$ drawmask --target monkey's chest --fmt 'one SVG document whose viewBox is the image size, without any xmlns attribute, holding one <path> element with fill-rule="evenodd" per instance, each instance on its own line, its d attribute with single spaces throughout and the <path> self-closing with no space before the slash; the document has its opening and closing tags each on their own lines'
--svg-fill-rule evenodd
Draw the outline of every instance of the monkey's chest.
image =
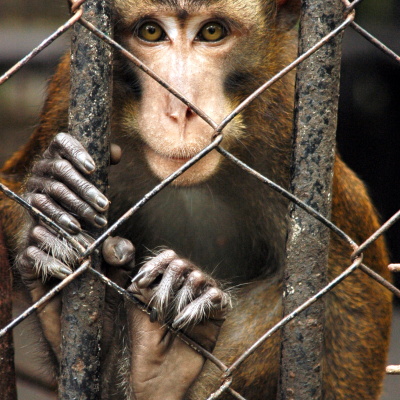
<svg viewBox="0 0 400 400">
<path fill-rule="evenodd" d="M 135 244 L 139 258 L 146 256 L 161 248 L 169 248 L 175 251 L 181 256 L 189 259 L 198 266 L 219 279 L 227 280 L 232 283 L 239 282 L 258 276 L 267 258 L 266 249 L 263 245 L 255 245 L 259 240 L 255 237 L 254 230 L 249 229 L 250 225 L 242 215 L 246 211 L 234 209 L 217 198 L 206 193 L 191 190 L 187 191 L 172 191 L 152 201 L 137 214 L 130 227 L 130 232 L 125 233 Z"/>
</svg>

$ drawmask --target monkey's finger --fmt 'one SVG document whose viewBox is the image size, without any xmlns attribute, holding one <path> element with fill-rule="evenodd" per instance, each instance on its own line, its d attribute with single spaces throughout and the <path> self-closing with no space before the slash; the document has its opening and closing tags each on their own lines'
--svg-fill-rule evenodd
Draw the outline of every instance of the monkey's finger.
<svg viewBox="0 0 400 400">
<path fill-rule="evenodd" d="M 70 135 L 66 133 L 61 132 L 56 135 L 50 144 L 47 150 L 44 152 L 43 157 L 48 159 L 52 159 L 60 157 L 68 160 L 79 170 L 84 173 L 92 173 L 96 167 L 94 162 L 92 158 L 84 148 L 81 143 Z"/>
<path fill-rule="evenodd" d="M 39 210 L 54 221 L 56 223 L 65 229 L 70 233 L 76 234 L 81 231 L 81 226 L 77 219 L 68 213 L 63 209 L 53 202 L 47 195 L 41 194 L 29 194 L 25 196 L 26 199 L 31 205 Z"/>
<path fill-rule="evenodd" d="M 39 249 L 60 262 L 62 264 L 66 266 L 75 264 L 79 258 L 79 252 L 66 241 L 61 239 L 46 226 L 36 225 L 30 233 L 30 240 Z M 86 248 L 89 243 L 93 240 L 89 235 L 81 233 L 83 234 L 75 235 L 76 240 L 78 241 Z"/>
<path fill-rule="evenodd" d="M 175 300 L 175 309 L 176 315 L 180 314 L 187 305 L 200 295 L 206 286 L 209 282 L 206 275 L 199 270 L 193 270 L 188 276 L 184 284 L 181 288 L 176 295 Z"/>
<path fill-rule="evenodd" d="M 166 321 L 168 317 L 173 311 L 173 300 L 177 291 L 181 288 L 188 274 L 192 271 L 193 267 L 188 261 L 180 259 L 174 259 L 168 266 L 168 267 L 165 271 L 159 284 L 156 288 L 150 302 L 151 305 L 155 307 L 158 311 L 160 321 Z"/>
<path fill-rule="evenodd" d="M 122 150 L 120 146 L 116 144 L 112 143 L 111 142 L 110 149 L 110 163 L 113 165 L 115 165 L 119 163 L 121 159 L 122 155 Z"/>
<path fill-rule="evenodd" d="M 51 276 L 55 277 L 59 279 L 63 279 L 72 273 L 72 271 L 69 267 L 47 253 L 35 246 L 30 246 L 22 253 L 17 262 L 23 279 L 28 280 L 34 280 L 40 278 L 44 280 L 48 277 Z"/>
<path fill-rule="evenodd" d="M 33 180 L 37 177 L 51 177 L 52 180 L 60 182 L 66 185 L 70 190 L 78 195 L 81 199 L 85 201 L 94 208 L 99 211 L 102 212 L 108 209 L 109 203 L 108 199 L 93 185 L 86 180 L 73 166 L 68 160 L 62 159 L 43 159 L 34 164 L 32 171 L 33 174 L 31 178 Z"/>
<path fill-rule="evenodd" d="M 126 266 L 126 269 L 130 269 L 132 268 L 131 264 L 134 259 L 135 249 L 132 243 L 128 240 L 124 238 L 118 237 L 110 237 L 105 240 L 102 249 L 102 253 L 105 260 L 109 265 L 117 267 L 122 267 Z"/>
<path fill-rule="evenodd" d="M 214 287 L 212 287 L 207 290 L 199 297 L 185 307 L 182 312 L 177 315 L 174 320 L 172 326 L 176 329 L 182 329 L 189 326 L 193 326 L 198 324 L 206 319 L 223 320 L 226 316 L 229 304 L 229 296 L 221 290 Z"/>
<path fill-rule="evenodd" d="M 65 241 L 64 241 L 51 232 L 46 226 L 38 225 L 31 230 L 30 234 L 30 238 L 31 242 L 35 244 L 39 248 L 49 254 L 61 260 L 68 260 L 71 262 L 78 260 L 78 254 L 76 250 Z"/>
<path fill-rule="evenodd" d="M 178 258 L 177 254 L 171 250 L 166 250 L 161 253 L 157 256 L 153 258 L 145 264 L 143 266 L 139 271 L 139 272 L 131 281 L 136 284 L 138 288 L 146 288 L 152 284 L 158 278 L 160 274 L 163 274 L 167 267 L 173 260 Z"/>
<path fill-rule="evenodd" d="M 59 182 L 44 178 L 32 178 L 28 181 L 30 189 L 37 188 L 47 194 L 31 193 L 26 196 L 30 203 L 42 211 L 48 216 L 55 219 L 58 217 L 63 219 L 59 221 L 60 225 L 64 221 L 63 227 L 68 228 L 74 233 L 81 232 L 81 227 L 79 221 L 57 204 L 58 203 L 73 213 L 81 219 L 97 227 L 102 227 L 106 225 L 107 221 L 105 217 L 97 212 L 89 205 L 67 187 Z M 56 204 L 52 199 L 58 202 Z"/>
<path fill-rule="evenodd" d="M 26 196 L 31 205 L 37 208 L 54 221 L 72 233 L 77 233 L 81 231 L 81 226 L 78 220 L 57 204 L 48 196 L 44 194 L 39 194 L 33 193 Z M 74 197 L 73 202 L 70 202 L 68 206 L 69 210 L 80 218 L 96 227 L 102 227 L 106 225 L 107 221 L 103 216 L 97 213 L 89 206 L 72 193 L 70 197 Z"/>
</svg>

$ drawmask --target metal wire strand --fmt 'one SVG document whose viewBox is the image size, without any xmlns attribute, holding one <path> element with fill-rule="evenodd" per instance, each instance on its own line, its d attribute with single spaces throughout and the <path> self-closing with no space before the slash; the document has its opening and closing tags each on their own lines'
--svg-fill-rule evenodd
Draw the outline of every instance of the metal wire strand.
<svg viewBox="0 0 400 400">
<path fill-rule="evenodd" d="M 354 21 L 350 24 L 353 29 L 364 37 L 371 43 L 386 54 L 390 56 L 393 60 L 400 64 L 400 56 L 395 53 L 394 51 L 389 48 L 376 38 L 363 28 L 355 22 Z"/>
<path fill-rule="evenodd" d="M 81 10 L 78 10 L 66 23 L 62 25 L 53 33 L 43 41 L 29 53 L 18 62 L 14 65 L 0 77 L 0 85 L 5 82 L 33 58 L 47 47 L 59 37 L 63 34 L 69 29 L 81 18 L 82 12 Z"/>
<path fill-rule="evenodd" d="M 182 333 L 167 327 L 183 341 L 216 365 L 223 373 L 223 381 L 219 389 L 210 395 L 209 399 L 216 399 L 227 390 L 235 398 L 244 400 L 242 396 L 231 388 L 232 375 L 243 362 L 260 347 L 263 342 L 354 272 L 358 268 L 400 297 L 400 290 L 362 263 L 362 252 L 400 219 L 400 210 L 384 224 L 360 246 L 343 231 L 312 208 L 275 183 L 249 167 L 220 146 L 223 129 L 259 95 L 343 30 L 349 25 L 400 64 L 400 57 L 385 45 L 354 22 L 354 9 L 362 0 L 356 0 L 351 3 L 347 0 L 343 0 L 346 7 L 347 18 L 339 26 L 268 81 L 261 86 L 246 99 L 219 124 L 214 121 L 198 107 L 187 99 L 178 91 L 156 74 L 136 57 L 85 19 L 81 18 L 82 14 L 81 6 L 85 0 L 71 1 L 71 10 L 74 14 L 69 20 L 0 77 L 0 85 L 6 81 L 27 63 L 78 21 L 89 30 L 111 46 L 119 51 L 129 60 L 185 104 L 216 131 L 212 143 L 155 187 L 125 213 L 94 242 L 86 250 L 69 234 L 50 219 L 4 185 L 0 183 L 0 190 L 69 241 L 71 245 L 80 250 L 82 262 L 78 269 L 62 281 L 18 317 L 0 331 L 0 338 L 55 296 L 79 275 L 88 270 L 104 283 L 129 301 L 137 305 L 143 312 L 150 313 L 149 307 L 138 300 L 131 294 L 94 269 L 90 268 L 90 261 L 86 259 L 117 229 L 152 198 L 212 150 L 216 149 L 225 157 L 303 209 L 325 225 L 351 246 L 354 251 L 352 255 L 354 261 L 347 269 L 315 295 L 310 298 L 269 330 L 244 352 L 228 367 L 223 362 Z"/>
</svg>

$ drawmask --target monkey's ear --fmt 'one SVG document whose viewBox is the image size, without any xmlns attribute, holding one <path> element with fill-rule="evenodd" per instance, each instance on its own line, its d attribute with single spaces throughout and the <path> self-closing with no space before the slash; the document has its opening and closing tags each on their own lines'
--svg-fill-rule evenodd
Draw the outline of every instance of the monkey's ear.
<svg viewBox="0 0 400 400">
<path fill-rule="evenodd" d="M 301 5 L 301 0 L 277 0 L 277 22 L 279 27 L 283 30 L 289 30 L 295 25 L 299 18 Z"/>
</svg>

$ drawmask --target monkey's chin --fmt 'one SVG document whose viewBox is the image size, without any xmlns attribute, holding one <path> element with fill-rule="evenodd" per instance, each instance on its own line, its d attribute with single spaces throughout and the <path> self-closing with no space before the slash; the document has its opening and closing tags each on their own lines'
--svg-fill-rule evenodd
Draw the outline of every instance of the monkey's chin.
<svg viewBox="0 0 400 400">
<path fill-rule="evenodd" d="M 210 178 L 217 170 L 222 156 L 215 150 L 213 150 L 205 156 L 181 175 L 174 180 L 172 184 L 180 186 L 188 186 L 198 184 L 203 182 Z M 160 180 L 163 180 L 173 173 L 186 163 L 191 158 L 180 158 L 168 157 L 161 154 L 146 146 L 145 153 L 146 159 L 151 170 Z"/>
</svg>

